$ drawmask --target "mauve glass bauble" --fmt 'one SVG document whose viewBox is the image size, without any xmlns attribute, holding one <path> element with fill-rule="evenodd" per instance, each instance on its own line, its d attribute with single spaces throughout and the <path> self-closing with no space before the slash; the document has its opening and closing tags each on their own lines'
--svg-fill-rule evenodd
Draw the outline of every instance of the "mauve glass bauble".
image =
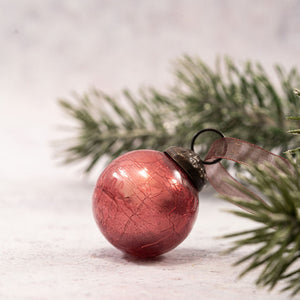
<svg viewBox="0 0 300 300">
<path fill-rule="evenodd" d="M 96 221 L 101 231 L 110 243 L 122 251 L 138 257 L 153 257 L 164 253 L 174 248 L 184 240 L 191 230 L 196 219 L 198 208 L 198 190 L 184 170 L 166 153 L 152 150 L 137 150 L 122 155 L 109 164 L 100 176 L 97 182 L 93 197 L 93 210 Z"/>
</svg>

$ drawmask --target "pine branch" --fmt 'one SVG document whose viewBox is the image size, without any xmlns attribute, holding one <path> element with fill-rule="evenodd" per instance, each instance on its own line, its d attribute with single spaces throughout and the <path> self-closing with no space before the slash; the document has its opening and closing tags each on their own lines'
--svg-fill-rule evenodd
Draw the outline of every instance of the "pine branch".
<svg viewBox="0 0 300 300">
<path fill-rule="evenodd" d="M 300 292 L 300 271 L 299 267 L 300 259 L 300 171 L 299 167 L 300 159 L 300 153 L 293 159 L 289 157 L 291 164 L 290 170 L 287 166 L 281 165 L 281 172 L 275 167 L 271 165 L 250 167 L 249 171 L 252 176 L 242 179 L 248 184 L 262 192 L 266 199 L 268 206 L 254 198 L 252 202 L 241 201 L 239 198 L 223 197 L 223 198 L 233 203 L 255 211 L 254 214 L 248 212 L 232 211 L 235 215 L 257 222 L 260 226 L 251 230 L 236 233 L 225 236 L 227 238 L 235 238 L 232 248 L 227 251 L 230 252 L 248 245 L 255 245 L 258 247 L 252 252 L 235 263 L 238 264 L 248 262 L 248 266 L 244 270 L 241 275 L 242 276 L 255 269 L 261 267 L 259 276 L 256 282 L 257 285 L 273 288 L 281 281 L 284 286 L 283 290 L 290 291 L 293 296 Z"/>
<path fill-rule="evenodd" d="M 214 127 L 224 132 L 229 136 L 240 138 L 270 150 L 276 148 L 281 151 L 295 146 L 294 139 L 286 134 L 288 124 L 284 116 L 292 114 L 299 106 L 299 102 L 293 91 L 293 86 L 299 82 L 300 77 L 295 68 L 288 72 L 284 71 L 279 65 L 275 66 L 275 73 L 279 82 L 279 87 L 272 82 L 261 64 L 248 62 L 238 65 L 228 58 L 222 61 L 217 59 L 215 69 L 211 69 L 200 59 L 187 56 L 180 60 L 175 73 L 177 77 L 173 95 L 174 99 L 180 99 L 185 107 L 185 120 L 184 124 L 195 132 L 200 128 Z"/>
<path fill-rule="evenodd" d="M 114 158 L 123 153 L 125 149 L 130 150 L 142 148 L 158 148 L 167 142 L 172 143 L 172 136 L 169 132 L 167 119 L 172 117 L 172 111 L 167 111 L 166 107 L 172 107 L 168 100 L 156 94 L 154 90 L 149 91 L 151 98 L 151 105 L 147 93 L 142 93 L 143 101 L 134 98 L 129 91 L 124 91 L 123 96 L 127 106 L 119 104 L 117 100 L 97 90 L 92 90 L 91 92 L 82 96 L 74 95 L 75 103 L 65 100 L 60 100 L 59 103 L 68 115 L 72 117 L 78 125 L 72 129 L 75 133 L 73 138 L 62 143 L 63 150 L 62 154 L 65 158 L 64 162 L 69 163 L 85 159 L 89 159 L 88 165 L 85 171 L 89 172 L 101 157 L 105 157 Z M 66 142 L 71 145 L 66 147 Z"/>
<path fill-rule="evenodd" d="M 300 84 L 300 76 L 295 68 L 288 71 L 277 65 L 275 71 L 279 84 L 275 85 L 260 64 L 256 64 L 249 62 L 238 64 L 227 58 L 217 60 L 215 68 L 211 68 L 199 58 L 186 56 L 176 62 L 174 71 L 175 75 L 174 84 L 169 90 L 162 92 L 152 89 L 141 91 L 136 95 L 126 91 L 117 99 L 95 90 L 82 95 L 76 95 L 70 100 L 60 100 L 60 105 L 73 121 L 76 126 L 70 139 L 61 143 L 62 150 L 59 154 L 63 157 L 66 163 L 82 160 L 89 160 L 86 171 L 89 172 L 100 158 L 105 157 L 110 160 L 127 151 L 144 148 L 163 150 L 172 145 L 188 147 L 194 134 L 201 129 L 211 127 L 221 130 L 229 136 L 240 138 L 261 146 L 269 150 L 276 148 L 280 151 L 296 147 L 295 136 L 287 134 L 287 124 L 286 115 L 291 115 L 297 110 L 298 104 L 297 97 L 292 91 L 292 87 Z M 202 145 L 199 153 L 203 156 L 206 151 L 205 140 L 201 139 Z"/>
<path fill-rule="evenodd" d="M 287 151 L 286 153 L 290 154 L 294 154 L 300 151 L 300 147 L 296 147 L 298 148 L 292 149 Z M 300 129 L 292 129 L 294 130 L 289 130 L 288 133 L 295 135 L 300 135 Z M 288 117 L 289 120 L 293 120 L 300 121 L 300 116 L 292 116 Z M 298 96 L 300 97 L 300 90 L 296 89 L 294 89 L 294 93 Z"/>
</svg>

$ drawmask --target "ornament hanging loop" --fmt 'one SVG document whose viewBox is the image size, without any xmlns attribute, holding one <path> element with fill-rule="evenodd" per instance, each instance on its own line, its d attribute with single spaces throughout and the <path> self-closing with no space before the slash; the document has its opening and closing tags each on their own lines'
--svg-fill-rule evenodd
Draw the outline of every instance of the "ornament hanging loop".
<svg viewBox="0 0 300 300">
<path fill-rule="evenodd" d="M 223 133 L 216 129 L 210 128 L 205 129 L 201 130 L 195 134 L 192 140 L 191 145 L 191 150 L 195 152 L 194 150 L 194 146 L 195 142 L 199 135 L 205 132 L 212 131 L 210 132 L 214 132 L 221 136 L 221 138 L 225 138 L 224 137 Z M 204 164 L 211 165 L 219 162 L 223 159 L 221 157 L 210 162 L 201 160 L 202 163 Z"/>
</svg>

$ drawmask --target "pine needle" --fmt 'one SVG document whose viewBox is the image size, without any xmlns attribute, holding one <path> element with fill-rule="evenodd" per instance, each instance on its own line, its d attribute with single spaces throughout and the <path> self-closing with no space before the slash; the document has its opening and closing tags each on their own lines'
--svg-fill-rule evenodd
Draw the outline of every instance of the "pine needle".
<svg viewBox="0 0 300 300">
<path fill-rule="evenodd" d="M 262 266 L 259 276 L 256 282 L 257 285 L 267 287 L 272 290 L 279 282 L 284 286 L 282 291 L 290 291 L 292 296 L 300 292 L 300 269 L 294 269 L 300 262 L 300 172 L 299 168 L 300 158 L 300 153 L 298 153 L 295 158 L 289 157 L 291 165 L 291 170 L 287 166 L 284 172 L 285 176 L 278 177 L 274 176 L 274 170 L 269 164 L 264 167 L 254 166 L 249 167 L 249 171 L 252 176 L 246 179 L 246 183 L 258 189 L 266 196 L 267 205 L 254 198 L 253 200 L 256 204 L 254 214 L 246 212 L 232 211 L 235 215 L 259 223 L 260 227 L 245 231 L 228 234 L 223 238 L 234 238 L 233 245 L 227 252 L 228 253 L 249 245 L 256 245 L 260 247 L 258 248 L 235 263 L 238 264 L 249 263 L 241 274 L 242 277 L 249 272 Z M 224 197 L 223 198 L 237 205 L 241 204 L 240 199 Z M 264 183 L 259 179 L 264 177 Z"/>
<path fill-rule="evenodd" d="M 297 96 L 291 87 L 300 85 L 300 76 L 295 68 L 287 71 L 277 64 L 274 69 L 279 85 L 273 83 L 261 64 L 248 61 L 244 63 L 236 63 L 231 58 L 217 59 L 214 69 L 198 57 L 184 56 L 174 63 L 174 82 L 169 89 L 160 92 L 152 88 L 141 90 L 136 94 L 126 90 L 118 97 L 113 97 L 98 90 L 94 89 L 82 95 L 74 94 L 71 99 L 63 99 L 58 102 L 60 106 L 73 123 L 70 139 L 65 139 L 59 143 L 57 154 L 66 163 L 72 163 L 83 160 L 87 163 L 86 172 L 90 171 L 103 156 L 111 160 L 123 153 L 140 148 L 148 149 L 163 150 L 171 146 L 189 147 L 193 135 L 201 129 L 212 127 L 223 131 L 226 135 L 243 139 L 270 150 L 275 149 L 281 152 L 296 147 L 296 136 L 287 134 L 288 122 L 284 116 L 293 114 L 300 105 Z M 200 148 L 199 153 L 203 157 L 207 151 L 208 141 L 203 137 L 199 142 Z"/>
</svg>

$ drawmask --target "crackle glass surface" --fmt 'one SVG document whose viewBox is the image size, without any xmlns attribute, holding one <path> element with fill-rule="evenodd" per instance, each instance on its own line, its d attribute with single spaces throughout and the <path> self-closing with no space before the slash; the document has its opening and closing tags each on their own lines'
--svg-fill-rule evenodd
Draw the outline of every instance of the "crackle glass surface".
<svg viewBox="0 0 300 300">
<path fill-rule="evenodd" d="M 125 154 L 114 160 L 101 174 L 97 182 L 93 197 L 93 210 L 96 221 L 100 229 L 109 242 L 122 251 L 138 257 L 153 257 L 164 253 L 174 248 L 184 240 L 191 230 L 196 218 L 198 209 L 198 192 L 182 169 L 165 154 L 161 152 L 152 150 L 137 150 Z"/>
</svg>

